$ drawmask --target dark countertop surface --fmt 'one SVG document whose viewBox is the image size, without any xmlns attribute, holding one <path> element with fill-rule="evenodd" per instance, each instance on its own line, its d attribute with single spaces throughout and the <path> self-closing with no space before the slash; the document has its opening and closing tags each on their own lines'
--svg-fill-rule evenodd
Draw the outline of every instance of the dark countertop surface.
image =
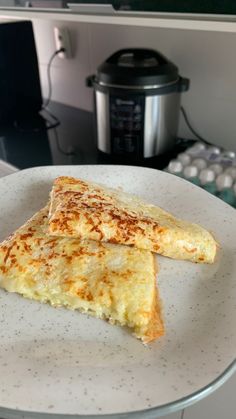
<svg viewBox="0 0 236 419">
<path fill-rule="evenodd" d="M 0 158 L 12 164 L 21 169 L 37 166 L 53 165 L 90 164 L 124 164 L 135 165 L 160 169 L 165 168 L 170 160 L 192 143 L 194 141 L 182 141 L 178 140 L 176 146 L 172 152 L 153 158 L 145 159 L 137 161 L 132 160 L 128 157 L 120 156 L 115 158 L 109 155 L 102 153 L 97 150 L 96 143 L 93 114 L 89 112 L 54 102 L 50 104 L 50 112 L 59 119 L 60 125 L 55 128 L 47 129 L 47 124 L 44 119 L 45 117 L 52 123 L 56 122 L 49 114 L 44 111 L 33 120 L 28 120 L 15 123 L 10 126 L 0 126 Z"/>
</svg>

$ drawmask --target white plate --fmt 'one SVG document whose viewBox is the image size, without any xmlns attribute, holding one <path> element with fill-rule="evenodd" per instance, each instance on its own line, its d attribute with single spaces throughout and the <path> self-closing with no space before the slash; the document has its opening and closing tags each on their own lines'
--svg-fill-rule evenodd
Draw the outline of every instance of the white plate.
<svg viewBox="0 0 236 419">
<path fill-rule="evenodd" d="M 152 169 L 123 166 L 62 166 L 27 169 L 0 180 L 0 191 L 1 201 L 0 222 L 1 240 L 46 203 L 53 179 L 59 175 L 72 175 L 111 186 L 123 188 L 167 209 L 179 217 L 198 223 L 213 231 L 222 248 L 216 263 L 212 265 L 200 265 L 159 257 L 159 286 L 164 306 L 166 336 L 146 347 L 123 329 L 76 312 L 53 308 L 0 290 L 0 407 L 0 417 L 16 417 L 19 410 L 34 417 L 41 417 L 43 413 L 52 414 L 89 416 L 94 415 L 120 417 L 128 413 L 133 417 L 153 418 L 184 407 L 207 395 L 225 381 L 235 369 L 236 333 L 236 211 L 200 188 L 169 174 Z"/>
</svg>

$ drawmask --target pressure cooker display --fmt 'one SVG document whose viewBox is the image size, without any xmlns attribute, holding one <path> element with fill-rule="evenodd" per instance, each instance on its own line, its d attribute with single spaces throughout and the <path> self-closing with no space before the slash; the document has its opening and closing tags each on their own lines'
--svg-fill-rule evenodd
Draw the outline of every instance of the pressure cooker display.
<svg viewBox="0 0 236 419">
<path fill-rule="evenodd" d="M 144 98 L 140 96 L 132 96 L 132 98 L 119 97 L 110 95 L 110 110 L 111 108 L 110 116 L 111 138 L 111 144 L 112 152 L 116 154 L 128 153 L 131 155 L 138 157 L 142 155 L 143 149 L 143 125 L 142 125 L 144 110 Z"/>
</svg>

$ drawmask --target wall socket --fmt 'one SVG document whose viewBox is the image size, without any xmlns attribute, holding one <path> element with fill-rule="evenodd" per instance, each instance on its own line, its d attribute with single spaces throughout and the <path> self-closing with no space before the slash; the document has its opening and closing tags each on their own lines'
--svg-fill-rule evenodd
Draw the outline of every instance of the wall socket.
<svg viewBox="0 0 236 419">
<path fill-rule="evenodd" d="M 64 27 L 62 28 L 58 27 L 54 27 L 54 34 L 55 40 L 56 50 L 63 48 L 65 49 L 65 52 L 62 52 L 58 54 L 58 57 L 65 59 L 73 58 L 72 57 L 72 50 L 70 34 L 68 28 Z"/>
</svg>

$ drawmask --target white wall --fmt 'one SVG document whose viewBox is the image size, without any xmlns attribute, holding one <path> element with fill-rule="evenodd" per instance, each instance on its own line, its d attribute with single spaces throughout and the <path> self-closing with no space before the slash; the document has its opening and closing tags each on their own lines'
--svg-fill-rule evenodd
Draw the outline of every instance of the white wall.
<svg viewBox="0 0 236 419">
<path fill-rule="evenodd" d="M 98 65 L 113 52 L 119 48 L 136 46 L 151 47 L 161 51 L 179 67 L 180 75 L 191 78 L 191 86 L 190 91 L 182 95 L 182 102 L 188 112 L 189 118 L 197 131 L 212 143 L 225 146 L 226 148 L 236 150 L 236 34 L 199 31 L 145 28 L 92 24 L 67 23 L 72 33 L 72 39 L 75 50 L 75 58 L 71 60 L 55 59 L 52 70 L 53 84 L 53 98 L 64 103 L 90 110 L 92 109 L 92 93 L 85 85 L 85 78 L 90 74 L 94 73 Z M 40 64 L 40 68 L 43 91 L 47 95 L 46 65 L 54 49 L 53 28 L 57 23 L 35 20 L 34 26 Z M 179 132 L 179 136 L 192 137 L 181 117 Z M 63 26 L 61 21 L 57 26 Z"/>
</svg>

